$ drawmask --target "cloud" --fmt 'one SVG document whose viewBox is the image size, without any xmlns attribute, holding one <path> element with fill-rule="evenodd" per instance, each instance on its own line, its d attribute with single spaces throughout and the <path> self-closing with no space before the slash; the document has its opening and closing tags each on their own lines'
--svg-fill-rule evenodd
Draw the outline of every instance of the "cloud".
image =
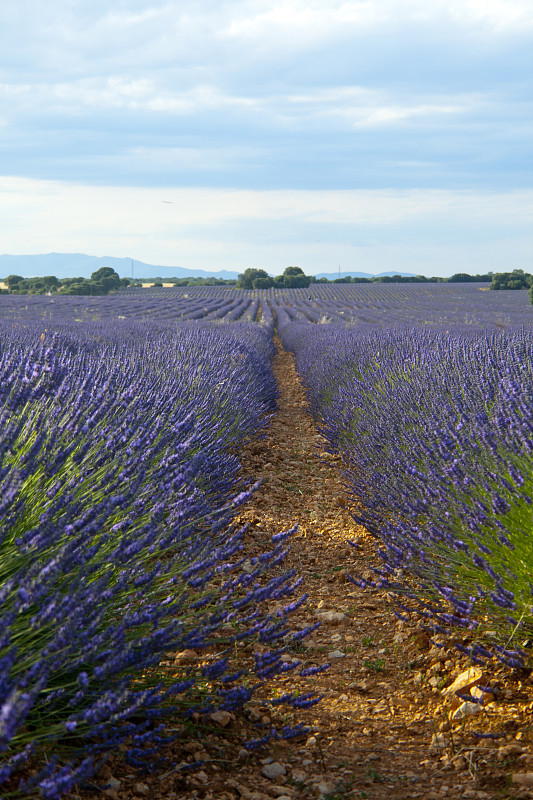
<svg viewBox="0 0 533 800">
<path fill-rule="evenodd" d="M 191 115 L 203 111 L 218 111 L 234 107 L 241 108 L 249 108 L 257 102 L 252 98 L 230 96 L 209 85 L 198 85 L 184 91 L 171 92 L 160 88 L 151 80 L 144 78 L 130 80 L 117 75 L 104 78 L 91 78 L 65 83 L 52 84 L 48 88 L 50 101 L 59 112 L 60 108 L 66 114 L 79 114 L 81 110 L 117 110 L 166 112 L 173 115 Z"/>
<path fill-rule="evenodd" d="M 244 4 L 249 10 L 243 14 L 242 6 L 236 5 L 237 13 L 218 35 L 242 41 L 251 40 L 258 42 L 277 40 L 283 45 L 290 42 L 297 51 L 342 34 L 360 36 L 377 29 L 396 27 L 405 28 L 410 25 L 436 24 L 465 27 L 482 24 L 496 32 L 503 33 L 513 29 L 533 26 L 533 15 L 530 4 L 524 0 L 465 0 L 454 2 L 443 0 L 387 0 L 364 0 L 360 2 L 337 0 L 316 0 L 312 3 L 301 0 L 274 3 L 262 2 Z"/>
<path fill-rule="evenodd" d="M 525 167 L 531 148 L 531 36 L 533 16 L 529 0 L 217 0 L 185 4 L 178 0 L 48 0 L 20 0 L 0 6 L 0 45 L 2 49 L 0 156 L 13 205 L 4 207 L 11 220 L 11 246 L 56 250 L 63 248 L 121 255 L 127 245 L 131 255 L 152 262 L 181 252 L 217 261 L 217 247 L 229 262 L 239 252 L 275 263 L 284 245 L 305 251 L 312 263 L 333 258 L 365 241 L 374 255 L 389 240 L 435 253 L 428 232 L 445 248 L 451 237 L 479 248 L 481 241 L 523 242 L 522 210 L 532 180 Z M 157 198 L 175 191 L 181 223 L 175 228 Z M 517 219 L 516 237 L 509 207 Z"/>
<path fill-rule="evenodd" d="M 480 269 L 485 258 L 486 268 L 521 263 L 531 256 L 530 218 L 533 211 L 533 192 L 509 192 L 496 194 L 431 190 L 393 191 L 244 191 L 189 188 L 157 190 L 151 188 L 91 187 L 68 183 L 7 178 L 0 181 L 0 213 L 5 221 L 4 249 L 10 253 L 77 252 L 100 255 L 129 256 L 152 263 L 216 269 L 220 267 L 240 269 L 255 263 L 272 272 L 281 271 L 289 263 L 300 263 L 310 272 L 335 269 L 339 260 L 354 270 L 356 260 L 364 259 L 359 269 L 376 272 L 387 268 L 387 258 L 395 261 L 392 268 L 413 271 L 411 261 L 418 262 L 417 251 L 424 254 L 426 274 L 452 274 L 459 261 L 462 269 L 471 264 Z M 455 262 L 443 263 L 452 250 L 456 255 Z"/>
<path fill-rule="evenodd" d="M 498 31 L 504 32 L 513 29 L 533 28 L 533 10 L 531 4 L 528 0 L 489 0 L 463 0 L 463 2 L 450 3 L 450 13 L 454 19 L 464 19 L 465 15 L 468 21 L 485 23 Z"/>
</svg>

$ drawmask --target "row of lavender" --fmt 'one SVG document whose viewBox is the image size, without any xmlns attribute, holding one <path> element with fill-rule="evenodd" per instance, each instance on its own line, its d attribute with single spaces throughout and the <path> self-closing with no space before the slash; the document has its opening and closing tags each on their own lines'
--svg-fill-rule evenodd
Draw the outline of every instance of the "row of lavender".
<svg viewBox="0 0 533 800">
<path fill-rule="evenodd" d="M 396 593 L 405 612 L 416 609 L 434 632 L 463 629 L 464 637 L 457 645 L 477 661 L 494 656 L 515 667 L 528 662 L 528 641 L 533 631 L 533 465 L 533 340 L 531 326 L 496 333 L 432 331 L 420 327 L 373 330 L 296 322 L 286 325 L 281 332 L 284 345 L 295 353 L 297 366 L 307 388 L 312 410 L 333 451 L 342 454 L 345 481 L 353 498 L 364 503 L 355 515 L 381 542 L 382 569 L 376 572 L 374 584 Z"/>
<path fill-rule="evenodd" d="M 259 684 L 284 669 L 280 649 L 290 633 L 287 621 L 296 580 L 279 569 L 289 533 L 275 535 L 268 552 L 244 566 L 239 553 L 243 531 L 231 528 L 232 517 L 253 488 L 240 477 L 236 450 L 263 425 L 275 406 L 276 388 L 269 364 L 273 348 L 271 336 L 257 325 L 161 324 L 123 321 L 119 324 L 62 322 L 55 333 L 27 316 L 23 322 L 0 322 L 0 772 L 2 795 L 57 797 L 94 772 L 101 754 L 124 743 L 133 764 L 153 757 L 166 736 L 163 720 L 171 714 L 208 713 L 242 707 Z M 257 658 L 248 675 L 236 674 L 229 656 L 238 640 L 258 640 L 273 648 Z M 210 654 L 198 668 L 173 666 L 171 654 L 193 648 L 201 652 L 210 646 Z M 21 781 L 28 764 L 45 763 L 46 767 Z M 280 610 L 269 616 L 265 604 L 273 599 Z"/>
<path fill-rule="evenodd" d="M 263 302 L 267 300 L 275 310 L 280 328 L 291 321 L 308 321 L 314 323 L 331 323 L 362 327 L 388 327 L 392 324 L 409 326 L 418 325 L 429 328 L 475 330 L 500 330 L 510 326 L 531 324 L 533 313 L 527 292 L 513 291 L 489 291 L 484 284 L 394 284 L 312 285 L 308 289 L 272 290 L 265 292 Z"/>
<path fill-rule="evenodd" d="M 127 289 L 106 297 L 38 296 L 0 296 L 0 318 L 22 321 L 33 315 L 52 325 L 63 319 L 73 319 L 79 322 L 109 319 L 117 321 L 136 319 L 171 324 L 187 320 L 209 320 L 217 323 L 267 321 L 275 313 L 281 326 L 290 321 L 388 327 L 392 318 L 396 324 L 419 325 L 431 328 L 476 330 L 505 328 L 512 325 L 530 324 L 533 312 L 527 292 L 513 291 L 488 291 L 485 284 L 338 284 L 328 285 L 316 284 L 304 289 L 246 291 L 225 287 L 191 287 Z"/>
<path fill-rule="evenodd" d="M 26 295 L 0 296 L 0 318 L 15 321 L 23 321 L 32 315 L 52 324 L 66 320 L 81 322 L 110 319 L 118 320 L 156 320 L 159 324 L 199 320 L 230 323 L 236 321 L 252 323 L 256 320 L 259 309 L 259 298 L 244 293 L 210 287 L 193 287 L 186 289 L 163 288 L 127 290 L 103 297 L 69 296 L 56 295 L 52 296 Z"/>
</svg>

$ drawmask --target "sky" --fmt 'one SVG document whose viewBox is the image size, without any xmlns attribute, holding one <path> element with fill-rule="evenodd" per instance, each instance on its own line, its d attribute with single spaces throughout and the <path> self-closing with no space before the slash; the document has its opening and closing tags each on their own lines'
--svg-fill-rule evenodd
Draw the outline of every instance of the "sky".
<svg viewBox="0 0 533 800">
<path fill-rule="evenodd" d="M 533 146 L 533 3 L 529 0 L 212 0 L 151 2 L 147 0 L 21 0 L 0 5 L 0 253 L 27 254 L 58 252 L 127 257 L 153 264 L 213 270 L 258 267 L 279 275 L 287 265 L 299 265 L 307 273 L 401 271 L 441 276 L 522 268 L 533 272 L 533 187 L 531 161 Z"/>
</svg>

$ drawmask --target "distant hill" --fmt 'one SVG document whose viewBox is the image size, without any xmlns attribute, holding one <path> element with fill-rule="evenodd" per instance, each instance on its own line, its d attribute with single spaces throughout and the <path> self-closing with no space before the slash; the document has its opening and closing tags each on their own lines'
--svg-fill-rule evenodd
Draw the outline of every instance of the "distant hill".
<svg viewBox="0 0 533 800">
<path fill-rule="evenodd" d="M 90 278 L 91 274 L 101 267 L 111 267 L 122 277 L 132 277 L 132 261 L 133 263 L 133 277 L 138 278 L 172 277 L 183 278 L 201 277 L 205 278 L 214 277 L 228 280 L 237 278 L 239 273 L 235 271 L 222 270 L 214 272 L 198 269 L 189 269 L 177 266 L 154 265 L 130 258 L 100 257 L 81 254 L 50 253 L 37 255 L 0 255 L 0 279 L 12 275 L 20 275 L 25 278 L 53 275 L 60 279 L 70 277 L 78 277 Z M 319 273 L 316 277 L 331 280 L 348 276 L 368 278 L 398 275 L 412 278 L 415 273 L 397 272 L 384 272 L 377 275 L 364 272 L 350 271 L 344 272 Z"/>
<path fill-rule="evenodd" d="M 384 272 L 377 274 L 365 273 L 367 272 L 348 271 L 350 272 L 321 273 L 317 274 L 315 278 L 325 278 L 331 281 L 339 278 L 354 277 L 368 278 L 383 277 L 391 277 L 397 275 L 404 277 L 415 277 L 414 273 L 401 272 L 399 271 Z"/>
<path fill-rule="evenodd" d="M 90 278 L 91 274 L 101 267 L 110 267 L 116 271 L 120 277 L 132 277 L 132 260 L 134 278 L 175 277 L 179 278 L 198 277 L 206 278 L 213 277 L 227 279 L 237 279 L 238 272 L 223 270 L 214 272 L 198 269 L 188 269 L 176 266 L 152 265 L 130 258 L 99 257 L 80 254 L 51 253 L 39 255 L 0 255 L 0 276 L 5 278 L 9 275 L 20 275 L 24 277 L 35 277 L 49 275 L 53 275 L 60 279 L 70 277 L 78 277 Z"/>
</svg>

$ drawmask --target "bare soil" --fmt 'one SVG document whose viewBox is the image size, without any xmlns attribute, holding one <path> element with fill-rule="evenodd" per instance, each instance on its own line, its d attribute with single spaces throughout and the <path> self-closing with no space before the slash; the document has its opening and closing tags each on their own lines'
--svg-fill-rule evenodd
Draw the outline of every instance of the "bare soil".
<svg viewBox="0 0 533 800">
<path fill-rule="evenodd" d="M 293 671 L 277 682 L 280 693 L 298 686 L 302 692 L 313 690 L 323 695 L 322 701 L 311 709 L 288 714 L 259 696 L 246 712 L 223 722 L 186 727 L 167 755 L 177 766 L 147 775 L 135 771 L 114 757 L 89 787 L 72 796 L 126 800 L 136 797 L 176 800 L 233 800 L 370 798 L 377 800 L 460 798 L 533 798 L 533 683 L 527 674 L 513 674 L 494 664 L 476 683 L 493 687 L 475 714 L 464 716 L 460 710 L 463 700 L 442 692 L 471 665 L 452 648 L 436 646 L 416 622 L 407 624 L 395 618 L 392 598 L 380 591 L 355 587 L 346 577 L 352 571 L 362 574 L 377 562 L 374 540 L 352 520 L 340 474 L 340 464 L 324 451 L 324 443 L 307 411 L 305 394 L 294 369 L 293 359 L 279 344 L 274 369 L 281 392 L 278 411 L 269 426 L 266 438 L 253 441 L 242 454 L 243 472 L 263 479 L 263 485 L 241 510 L 239 521 L 249 523 L 244 554 L 250 557 L 265 550 L 269 535 L 298 526 L 285 567 L 293 567 L 303 578 L 308 600 L 293 616 L 296 628 L 322 621 L 320 627 L 285 657 L 289 661 L 296 657 L 306 666 L 331 665 L 327 671 L 308 679 L 304 687 Z M 288 742 L 276 741 L 248 754 L 242 747 L 242 741 L 302 719 L 311 729 L 305 737 Z"/>
</svg>

